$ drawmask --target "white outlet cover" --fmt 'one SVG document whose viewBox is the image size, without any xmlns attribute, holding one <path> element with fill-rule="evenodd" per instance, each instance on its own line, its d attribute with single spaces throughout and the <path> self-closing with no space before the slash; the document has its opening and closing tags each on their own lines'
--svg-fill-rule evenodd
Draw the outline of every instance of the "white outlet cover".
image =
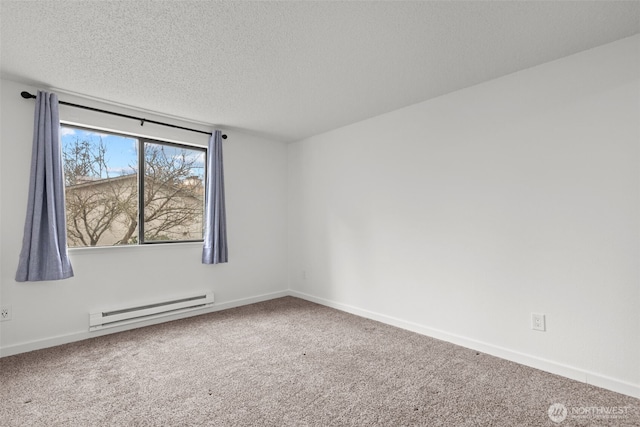
<svg viewBox="0 0 640 427">
<path fill-rule="evenodd" d="M 11 320 L 11 315 L 12 311 L 10 306 L 4 306 L 0 308 L 0 321 L 6 321 Z"/>
<path fill-rule="evenodd" d="M 534 330 L 542 331 L 546 331 L 546 328 L 545 315 L 540 313 L 532 313 L 531 316 L 531 328 Z"/>
</svg>

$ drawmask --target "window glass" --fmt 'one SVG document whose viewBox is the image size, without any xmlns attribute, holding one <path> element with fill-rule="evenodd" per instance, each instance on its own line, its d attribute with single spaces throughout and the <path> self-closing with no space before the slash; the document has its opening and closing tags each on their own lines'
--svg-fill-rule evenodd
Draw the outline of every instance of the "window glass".
<svg viewBox="0 0 640 427">
<path fill-rule="evenodd" d="M 154 142 L 144 141 L 144 148 L 144 226 L 144 238 L 145 242 L 160 241 L 178 241 L 202 239 L 203 233 L 204 182 L 205 166 L 205 150 L 189 148 Z"/>
<path fill-rule="evenodd" d="M 64 168 L 68 243 L 70 247 L 108 246 L 181 241 L 197 241 L 203 238 L 204 187 L 206 149 L 133 137 L 63 125 L 61 129 Z M 145 170 L 142 178 L 138 173 L 140 163 Z"/>
</svg>

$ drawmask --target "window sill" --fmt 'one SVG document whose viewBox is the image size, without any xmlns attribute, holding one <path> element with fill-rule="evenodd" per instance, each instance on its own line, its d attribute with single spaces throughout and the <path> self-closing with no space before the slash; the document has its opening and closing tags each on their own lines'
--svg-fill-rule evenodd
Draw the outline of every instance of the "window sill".
<svg viewBox="0 0 640 427">
<path fill-rule="evenodd" d="M 114 252 L 120 253 L 125 252 L 156 250 L 167 250 L 170 248 L 180 249 L 193 248 L 202 248 L 204 242 L 200 241 L 201 242 L 182 242 L 162 243 L 158 243 L 138 245 L 101 246 L 85 247 L 79 247 L 69 248 L 68 251 L 69 255 L 84 255 Z"/>
</svg>

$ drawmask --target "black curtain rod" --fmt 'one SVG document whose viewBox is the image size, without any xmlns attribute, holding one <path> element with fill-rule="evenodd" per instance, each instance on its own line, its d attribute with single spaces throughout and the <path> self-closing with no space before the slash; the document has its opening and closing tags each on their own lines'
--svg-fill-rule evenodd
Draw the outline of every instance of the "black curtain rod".
<svg viewBox="0 0 640 427">
<path fill-rule="evenodd" d="M 145 122 L 188 131 L 210 135 L 213 133 L 195 129 L 174 125 L 157 121 L 147 119 L 124 114 L 104 110 L 67 102 L 63 101 L 59 101 L 59 105 L 60 104 L 102 113 L 126 118 L 135 120 L 140 121 L 141 126 L 143 126 Z M 21 96 L 26 99 L 36 98 L 36 95 L 31 94 L 26 91 L 22 91 Z M 223 134 L 221 139 L 227 139 L 227 135 Z"/>
</svg>

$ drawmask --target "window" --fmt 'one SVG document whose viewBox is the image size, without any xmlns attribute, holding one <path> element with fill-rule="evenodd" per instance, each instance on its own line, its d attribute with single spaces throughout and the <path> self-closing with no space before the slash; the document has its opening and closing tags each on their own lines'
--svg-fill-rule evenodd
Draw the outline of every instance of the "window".
<svg viewBox="0 0 640 427">
<path fill-rule="evenodd" d="M 68 246 L 75 247 L 106 246 L 193 241 L 203 241 L 204 191 L 206 149 L 192 146 L 124 135 L 66 125 L 61 125 L 61 137 L 65 178 L 65 188 Z"/>
</svg>

